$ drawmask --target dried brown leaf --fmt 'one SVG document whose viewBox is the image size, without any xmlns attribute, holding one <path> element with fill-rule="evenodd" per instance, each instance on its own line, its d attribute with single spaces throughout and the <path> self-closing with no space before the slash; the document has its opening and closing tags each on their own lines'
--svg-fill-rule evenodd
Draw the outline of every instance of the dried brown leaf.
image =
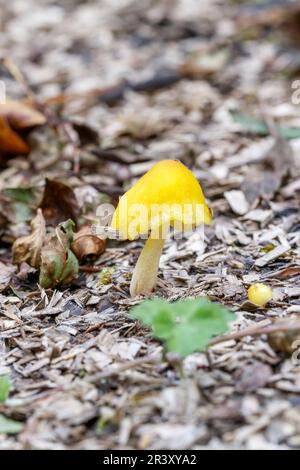
<svg viewBox="0 0 300 470">
<path fill-rule="evenodd" d="M 81 230 L 74 235 L 74 239 L 72 243 L 71 248 L 74 253 L 80 261 L 84 260 L 89 261 L 97 259 L 105 250 L 106 246 L 106 239 L 102 238 L 99 236 L 92 234 L 90 226 L 84 226 Z"/>
<path fill-rule="evenodd" d="M 4 290 L 9 284 L 13 274 L 15 272 L 16 268 L 16 267 L 11 265 L 7 265 L 1 262 L 0 263 L 0 291 Z"/>
<path fill-rule="evenodd" d="M 268 341 L 271 347 L 276 351 L 284 352 L 288 355 L 294 354 L 295 350 L 295 343 L 300 340 L 300 315 L 295 315 L 290 316 L 288 320 L 284 319 L 279 319 L 274 321 L 273 325 L 277 326 L 278 330 L 268 334 Z M 283 329 L 280 332 L 280 327 Z"/>
<path fill-rule="evenodd" d="M 46 179 L 46 183 L 42 200 L 40 207 L 48 224 L 54 226 L 66 220 L 71 219 L 76 223 L 80 212 L 77 200 L 73 190 L 68 186 L 63 183 L 54 180 Z"/>
<path fill-rule="evenodd" d="M 0 152 L 4 153 L 15 154 L 25 154 L 29 153 L 29 147 L 21 137 L 15 132 L 11 128 L 6 118 L 0 115 Z"/>
<path fill-rule="evenodd" d="M 30 235 L 26 236 L 20 238 L 15 241 L 12 247 L 13 256 L 13 260 L 14 264 L 20 264 L 24 262 L 28 263 L 31 267 L 37 268 L 40 266 L 41 256 L 41 251 L 42 247 L 46 234 L 46 229 L 45 220 L 42 213 L 41 209 L 38 209 L 36 217 L 32 220 L 31 224 L 32 232 Z"/>
<path fill-rule="evenodd" d="M 0 103 L 0 116 L 7 119 L 8 122 L 11 127 L 18 130 L 21 129 L 25 129 L 36 126 L 45 124 L 47 118 L 41 113 L 30 106 L 21 102 L 16 101 L 12 100 L 6 100 L 5 103 Z"/>
</svg>

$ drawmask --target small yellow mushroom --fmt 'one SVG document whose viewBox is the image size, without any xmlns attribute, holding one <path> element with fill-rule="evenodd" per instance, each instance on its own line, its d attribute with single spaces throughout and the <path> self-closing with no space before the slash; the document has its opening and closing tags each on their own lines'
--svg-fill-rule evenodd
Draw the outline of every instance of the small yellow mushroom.
<svg viewBox="0 0 300 470">
<path fill-rule="evenodd" d="M 271 299 L 273 294 L 271 288 L 266 285 L 262 283 L 257 283 L 252 285 L 251 285 L 249 289 L 248 290 L 248 297 L 250 302 L 261 307 L 265 306 Z"/>
<path fill-rule="evenodd" d="M 153 291 L 156 285 L 159 262 L 169 227 L 173 226 L 177 231 L 187 232 L 201 223 L 210 223 L 213 214 L 206 204 L 204 196 L 200 185 L 192 172 L 179 161 L 169 160 L 164 160 L 157 163 L 130 188 L 121 198 L 111 223 L 112 228 L 118 231 L 124 239 L 132 240 L 138 237 L 148 238 L 138 260 L 133 273 L 130 289 L 131 295 L 148 294 Z"/>
</svg>

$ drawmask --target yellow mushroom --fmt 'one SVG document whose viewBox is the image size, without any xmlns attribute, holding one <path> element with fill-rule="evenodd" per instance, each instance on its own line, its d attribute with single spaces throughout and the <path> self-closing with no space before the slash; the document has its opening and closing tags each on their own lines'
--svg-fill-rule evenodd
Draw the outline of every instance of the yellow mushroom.
<svg viewBox="0 0 300 470">
<path fill-rule="evenodd" d="M 202 190 L 197 180 L 190 170 L 178 161 L 170 160 L 164 160 L 157 163 L 143 176 L 121 197 L 111 223 L 112 228 L 118 231 L 124 239 L 132 240 L 139 237 L 148 238 L 138 260 L 134 270 L 130 287 L 130 295 L 149 294 L 156 286 L 159 262 L 169 227 L 173 226 L 176 231 L 186 232 L 202 223 L 210 223 L 213 214 L 206 204 Z"/>
</svg>

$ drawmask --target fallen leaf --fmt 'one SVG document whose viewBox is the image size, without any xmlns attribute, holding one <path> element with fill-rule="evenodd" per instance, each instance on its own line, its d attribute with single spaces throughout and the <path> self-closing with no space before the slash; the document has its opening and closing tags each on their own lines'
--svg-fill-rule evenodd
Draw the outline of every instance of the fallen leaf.
<svg viewBox="0 0 300 470">
<path fill-rule="evenodd" d="M 3 103 L 0 103 L 0 151 L 5 154 L 25 154 L 29 153 L 30 149 L 26 142 L 14 130 L 21 130 L 44 124 L 46 120 L 45 116 L 31 107 L 21 102 L 11 100 L 7 100 Z"/>
<path fill-rule="evenodd" d="M 35 211 L 36 207 L 38 203 L 38 193 L 35 188 L 31 187 L 11 187 L 3 190 L 3 194 L 0 202 L 2 210 L 2 213 L 6 215 L 7 219 L 14 223 L 22 223 L 31 220 Z"/>
<path fill-rule="evenodd" d="M 268 126 L 264 120 L 251 116 L 239 112 L 231 109 L 230 113 L 233 119 L 233 121 L 240 125 L 241 130 L 250 134 L 254 134 L 262 136 L 267 136 L 272 134 Z M 277 125 L 277 129 L 279 134 L 282 138 L 289 140 L 296 139 L 300 138 L 300 127 L 289 127 Z"/>
<path fill-rule="evenodd" d="M 73 230 L 74 224 L 70 219 L 68 221 L 58 226 L 46 239 L 41 251 L 41 263 L 39 281 L 40 285 L 44 288 L 52 288 L 62 283 L 67 284 L 71 283 L 76 277 L 78 273 L 79 267 L 77 259 L 73 252 L 69 249 L 73 238 Z"/>
<path fill-rule="evenodd" d="M 12 247 L 13 257 L 13 263 L 19 265 L 24 262 L 35 268 L 39 268 L 41 260 L 41 251 L 42 247 L 46 234 L 46 229 L 45 220 L 42 213 L 41 209 L 38 209 L 36 217 L 32 220 L 31 225 L 32 231 L 31 235 L 25 236 L 20 238 L 15 241 Z"/>
<path fill-rule="evenodd" d="M 76 223 L 80 212 L 79 209 L 77 200 L 73 190 L 68 186 L 63 183 L 48 179 L 46 179 L 46 183 L 42 200 L 39 207 L 42 209 L 44 216 L 48 224 L 54 226 L 66 220 L 71 219 Z"/>
<path fill-rule="evenodd" d="M 268 278 L 275 277 L 273 278 L 283 279 L 287 279 L 291 277 L 293 277 L 299 274 L 300 274 L 300 266 L 292 265 L 275 272 L 268 275 Z"/>
<path fill-rule="evenodd" d="M 19 422 L 6 418 L 5 416 L 1 414 L 0 417 L 0 435 L 3 434 L 9 434 L 14 435 L 12 434 L 17 434 L 22 431 L 23 427 L 23 424 Z"/>
<path fill-rule="evenodd" d="M 0 115 L 0 152 L 4 153 L 15 154 L 25 154 L 29 153 L 29 147 L 25 142 L 17 133 L 13 131 L 8 123 L 6 118 Z"/>
<path fill-rule="evenodd" d="M 74 239 L 71 245 L 72 250 L 79 260 L 80 262 L 84 260 L 91 261 L 96 259 L 105 251 L 106 245 L 106 239 L 102 238 L 99 236 L 92 234 L 91 230 L 91 226 L 85 226 L 80 229 L 80 231 L 74 234 Z"/>
<path fill-rule="evenodd" d="M 284 352 L 288 355 L 292 355 L 295 351 L 297 346 L 296 344 L 298 341 L 298 348 L 300 345 L 300 315 L 295 314 L 290 316 L 288 320 L 284 319 L 276 319 L 273 324 L 277 326 L 278 330 L 271 333 L 267 335 L 268 341 L 271 347 L 276 351 Z M 280 332 L 280 327 L 283 329 Z"/>
<path fill-rule="evenodd" d="M 44 115 L 27 104 L 17 101 L 6 99 L 5 103 L 0 103 L 0 116 L 6 118 L 10 126 L 14 129 L 20 130 L 25 129 L 36 126 L 46 124 L 46 118 Z"/>
</svg>

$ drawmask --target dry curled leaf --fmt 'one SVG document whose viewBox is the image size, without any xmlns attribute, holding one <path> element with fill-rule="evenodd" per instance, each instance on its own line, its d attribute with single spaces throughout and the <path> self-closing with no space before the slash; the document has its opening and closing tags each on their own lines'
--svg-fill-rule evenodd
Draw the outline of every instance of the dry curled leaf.
<svg viewBox="0 0 300 470">
<path fill-rule="evenodd" d="M 77 276 L 79 267 L 77 259 L 73 252 L 70 249 L 71 242 L 72 244 L 74 223 L 70 220 L 58 226 L 46 239 L 41 251 L 41 263 L 39 281 L 40 285 L 44 288 L 52 288 L 62 283 L 67 284 L 71 283 Z"/>
<path fill-rule="evenodd" d="M 27 154 L 29 151 L 29 147 L 25 142 L 10 126 L 6 118 L 0 115 L 0 152 L 4 153 L 15 154 Z"/>
<path fill-rule="evenodd" d="M 0 116 L 6 118 L 8 122 L 11 127 L 18 130 L 22 129 L 26 129 L 32 127 L 45 124 L 46 122 L 46 117 L 41 113 L 30 106 L 24 103 L 12 100 L 7 99 L 4 103 L 0 103 Z"/>
<path fill-rule="evenodd" d="M 27 144 L 14 130 L 21 130 L 44 124 L 46 120 L 45 116 L 38 111 L 23 103 L 11 100 L 7 100 L 3 103 L 0 103 L 0 151 L 5 154 L 28 154 L 30 149 Z"/>
<path fill-rule="evenodd" d="M 76 223 L 80 212 L 79 209 L 77 200 L 73 190 L 68 186 L 63 183 L 48 179 L 47 178 L 42 201 L 40 207 L 48 224 L 54 226 L 66 220 L 71 219 Z"/>
<path fill-rule="evenodd" d="M 16 269 L 16 267 L 9 265 L 3 264 L 5 263 L 0 262 L 0 292 L 6 288 L 9 284 L 11 280 L 12 276 Z"/>
<path fill-rule="evenodd" d="M 24 262 L 28 263 L 31 267 L 38 268 L 40 265 L 41 255 L 41 251 L 42 247 L 46 234 L 46 229 L 45 220 L 42 213 L 41 209 L 38 209 L 36 217 L 32 220 L 31 224 L 32 232 L 30 235 L 26 236 L 20 238 L 15 241 L 12 247 L 13 257 L 13 263 L 19 265 Z"/>
<path fill-rule="evenodd" d="M 84 226 L 81 230 L 74 235 L 74 239 L 72 243 L 71 248 L 74 253 L 80 261 L 86 260 L 89 261 L 97 259 L 105 250 L 106 246 L 106 239 L 102 238 L 99 236 L 92 234 L 91 230 L 91 226 Z"/>
<path fill-rule="evenodd" d="M 294 315 L 290 316 L 288 320 L 284 319 L 276 320 L 273 324 L 277 326 L 278 330 L 275 331 L 268 334 L 268 341 L 271 347 L 276 351 L 283 352 L 288 355 L 292 355 L 295 351 L 295 343 L 300 341 L 300 315 Z"/>
</svg>

